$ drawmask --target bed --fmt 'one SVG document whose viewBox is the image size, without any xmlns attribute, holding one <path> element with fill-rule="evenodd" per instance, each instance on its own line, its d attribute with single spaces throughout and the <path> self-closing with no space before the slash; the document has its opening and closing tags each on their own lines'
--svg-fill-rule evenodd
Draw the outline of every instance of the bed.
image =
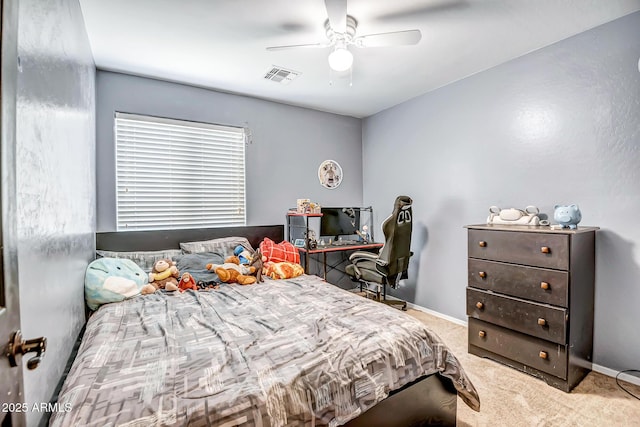
<svg viewBox="0 0 640 427">
<path fill-rule="evenodd" d="M 457 360 L 444 343 L 420 322 L 394 308 L 358 296 L 327 283 L 315 276 L 305 275 L 293 279 L 271 280 L 248 286 L 223 284 L 216 290 L 155 293 L 101 306 L 89 319 L 77 354 L 60 392 L 58 402 L 71 410 L 52 414 L 50 426 L 145 426 L 152 425 L 175 426 L 377 426 L 456 425 L 457 396 L 474 410 L 479 410 L 480 404 L 477 393 Z M 284 236 L 282 225 L 221 229 L 104 233 L 97 234 L 97 249 L 109 251 L 178 249 L 179 243 L 228 236 L 245 236 L 255 249 L 264 236 L 280 242 Z"/>
</svg>

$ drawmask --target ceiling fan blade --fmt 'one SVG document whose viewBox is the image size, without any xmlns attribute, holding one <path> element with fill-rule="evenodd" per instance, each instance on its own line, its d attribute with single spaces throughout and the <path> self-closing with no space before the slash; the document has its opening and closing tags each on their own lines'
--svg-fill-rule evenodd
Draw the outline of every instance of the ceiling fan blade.
<svg viewBox="0 0 640 427">
<path fill-rule="evenodd" d="M 326 43 L 317 43 L 313 44 L 307 44 L 289 45 L 275 46 L 267 47 L 266 50 L 270 51 L 274 51 L 290 49 L 303 48 L 324 48 L 330 46 L 330 44 Z"/>
<path fill-rule="evenodd" d="M 417 30 L 411 30 L 383 33 L 366 35 L 355 38 L 353 44 L 357 47 L 379 47 L 417 44 L 421 39 L 421 31 L 416 29 Z"/>
<path fill-rule="evenodd" d="M 346 32 L 347 8 L 347 0 L 325 0 L 325 5 L 330 25 L 334 32 L 343 34 Z"/>
</svg>

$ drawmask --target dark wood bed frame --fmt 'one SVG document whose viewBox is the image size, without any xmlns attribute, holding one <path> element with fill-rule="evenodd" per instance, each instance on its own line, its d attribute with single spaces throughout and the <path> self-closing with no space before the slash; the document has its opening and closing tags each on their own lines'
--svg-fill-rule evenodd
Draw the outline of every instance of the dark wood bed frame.
<svg viewBox="0 0 640 427">
<path fill-rule="evenodd" d="M 389 397 L 361 415 L 344 425 L 350 427 L 367 427 L 452 426 L 456 426 L 457 393 L 450 379 L 435 374 L 420 379 L 402 388 L 391 393 Z M 96 246 L 97 250 L 122 251 L 148 251 L 180 248 L 179 242 L 199 241 L 232 236 L 246 237 L 254 248 L 258 247 L 261 240 L 266 236 L 277 242 L 284 240 L 284 225 L 268 225 L 258 226 L 174 230 L 117 232 L 101 232 L 96 234 Z"/>
<path fill-rule="evenodd" d="M 265 236 L 277 242 L 284 240 L 284 225 L 265 225 L 263 226 L 229 227 L 217 228 L 140 231 L 114 232 L 97 232 L 96 237 L 96 248 L 100 250 L 121 251 L 146 251 L 170 249 L 180 249 L 180 242 L 201 241 L 232 236 L 246 237 L 255 249 Z"/>
</svg>

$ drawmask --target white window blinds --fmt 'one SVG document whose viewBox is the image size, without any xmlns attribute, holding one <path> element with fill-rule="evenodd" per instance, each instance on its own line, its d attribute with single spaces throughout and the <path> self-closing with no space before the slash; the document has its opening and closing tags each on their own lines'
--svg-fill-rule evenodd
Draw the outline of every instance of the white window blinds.
<svg viewBox="0 0 640 427">
<path fill-rule="evenodd" d="M 239 226 L 246 225 L 245 200 L 245 133 L 243 128 L 231 127 L 122 113 L 117 112 L 115 116 L 117 207 L 117 230 L 139 230 Z"/>
</svg>

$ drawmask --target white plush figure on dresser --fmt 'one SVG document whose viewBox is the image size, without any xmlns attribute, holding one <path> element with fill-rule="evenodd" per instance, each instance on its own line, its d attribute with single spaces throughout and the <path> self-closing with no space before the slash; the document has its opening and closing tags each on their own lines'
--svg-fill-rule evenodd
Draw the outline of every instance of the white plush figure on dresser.
<svg viewBox="0 0 640 427">
<path fill-rule="evenodd" d="M 489 208 L 490 214 L 487 219 L 487 224 L 518 225 L 539 225 L 539 216 L 538 218 L 539 209 L 534 206 L 528 206 L 523 210 L 514 208 L 502 209 L 496 206 L 492 206 Z"/>
</svg>

